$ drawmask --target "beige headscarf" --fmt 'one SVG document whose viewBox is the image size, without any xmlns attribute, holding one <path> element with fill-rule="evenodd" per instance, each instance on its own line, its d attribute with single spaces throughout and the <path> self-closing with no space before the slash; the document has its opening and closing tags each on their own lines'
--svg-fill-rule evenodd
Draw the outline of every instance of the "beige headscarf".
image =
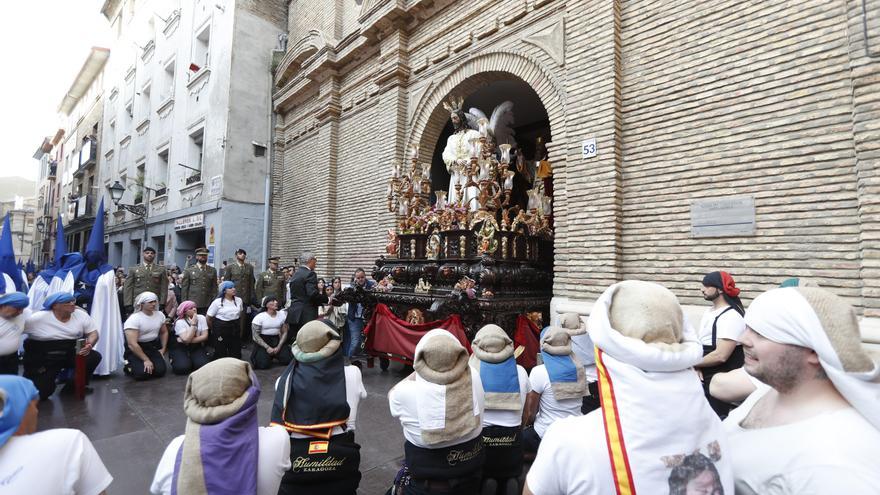
<svg viewBox="0 0 880 495">
<path fill-rule="evenodd" d="M 478 331 L 472 343 L 473 354 L 470 359 L 470 364 L 481 376 L 484 380 L 485 404 L 486 409 L 521 411 L 523 405 L 522 398 L 519 392 L 519 379 L 517 367 L 514 359 L 503 371 L 505 378 L 517 383 L 516 391 L 506 392 L 493 391 L 487 390 L 486 379 L 481 368 L 484 363 L 493 364 L 498 364 L 506 362 L 514 356 L 513 342 L 501 327 L 490 323 Z M 513 376 L 506 375 L 509 371 Z"/>
<path fill-rule="evenodd" d="M 543 359 L 545 367 L 548 367 L 554 398 L 558 400 L 569 399 L 580 399 L 587 394 L 587 389 L 585 373 L 583 366 L 572 351 L 571 336 L 566 329 L 558 327 L 547 327 L 541 337 L 541 351 L 552 356 L 566 356 L 572 361 L 577 377 L 576 381 L 554 381 L 551 368 L 550 358 Z M 565 366 L 571 367 L 571 363 Z"/>
<path fill-rule="evenodd" d="M 418 383 L 417 401 L 421 437 L 428 446 L 458 439 L 477 428 L 481 423 L 479 405 L 474 395 L 467 351 L 452 334 L 442 328 L 428 331 L 420 340 L 416 347 L 413 367 L 416 372 L 408 378 Z"/>
</svg>

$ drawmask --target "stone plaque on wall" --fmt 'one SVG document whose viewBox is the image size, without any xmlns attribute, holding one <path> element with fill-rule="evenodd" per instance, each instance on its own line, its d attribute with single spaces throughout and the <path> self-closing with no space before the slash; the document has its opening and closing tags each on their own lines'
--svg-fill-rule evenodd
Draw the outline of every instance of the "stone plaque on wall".
<svg viewBox="0 0 880 495">
<path fill-rule="evenodd" d="M 735 197 L 704 199 L 692 201 L 690 214 L 691 222 L 691 237 L 713 237 L 746 236 L 755 234 L 755 204 L 753 196 L 739 196 Z"/>
</svg>

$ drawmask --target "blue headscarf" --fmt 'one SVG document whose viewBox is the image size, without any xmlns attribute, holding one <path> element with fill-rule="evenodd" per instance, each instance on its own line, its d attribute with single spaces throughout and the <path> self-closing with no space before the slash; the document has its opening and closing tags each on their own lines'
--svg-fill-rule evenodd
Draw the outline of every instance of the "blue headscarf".
<svg viewBox="0 0 880 495">
<path fill-rule="evenodd" d="M 577 366 L 572 359 L 570 354 L 562 355 L 555 355 L 548 352 L 543 348 L 544 338 L 551 327 L 548 326 L 543 329 L 540 335 L 542 346 L 541 355 L 551 383 L 560 382 L 578 382 Z"/>
<path fill-rule="evenodd" d="M 22 309 L 28 307 L 29 303 L 29 299 L 27 295 L 21 292 L 11 292 L 0 296 L 0 306 L 8 305 L 14 307 L 18 309 Z"/>
<path fill-rule="evenodd" d="M 0 448 L 4 445 L 18 430 L 31 401 L 38 398 L 38 391 L 31 380 L 15 375 L 0 375 L 0 405 L 3 409 L 0 413 Z"/>
<path fill-rule="evenodd" d="M 218 292 L 218 296 L 216 297 L 221 298 L 225 296 L 226 289 L 227 290 L 231 288 L 234 288 L 235 286 L 234 282 L 230 281 L 223 281 L 219 286 Z"/>
<path fill-rule="evenodd" d="M 65 303 L 76 300 L 73 294 L 66 292 L 56 292 L 46 297 L 43 304 L 43 310 L 50 310 L 54 304 Z"/>
</svg>

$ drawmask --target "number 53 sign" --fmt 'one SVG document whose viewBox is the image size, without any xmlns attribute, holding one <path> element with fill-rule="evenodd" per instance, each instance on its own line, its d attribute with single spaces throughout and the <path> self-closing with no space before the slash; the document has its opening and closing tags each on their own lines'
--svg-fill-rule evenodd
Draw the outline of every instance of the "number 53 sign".
<svg viewBox="0 0 880 495">
<path fill-rule="evenodd" d="M 598 152 L 595 138 L 590 138 L 582 141 L 582 158 L 585 159 L 591 158 L 596 156 Z"/>
</svg>

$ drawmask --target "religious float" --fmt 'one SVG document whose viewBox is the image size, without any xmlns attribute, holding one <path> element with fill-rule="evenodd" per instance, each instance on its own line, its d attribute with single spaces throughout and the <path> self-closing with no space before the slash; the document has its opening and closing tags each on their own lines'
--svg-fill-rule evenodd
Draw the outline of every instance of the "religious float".
<svg viewBox="0 0 880 495">
<path fill-rule="evenodd" d="M 407 149 L 408 163 L 394 163 L 388 185 L 387 208 L 396 217 L 396 228 L 389 229 L 386 253 L 377 260 L 372 275 L 377 284 L 370 290 L 348 289 L 343 299 L 365 305 L 367 355 L 411 363 L 417 340 L 427 330 L 442 327 L 456 334 L 466 347 L 480 327 L 493 322 L 507 331 L 516 342 L 525 365 L 534 365 L 538 328 L 548 320 L 552 292 L 553 256 L 552 199 L 546 186 L 550 173 L 545 150 L 539 140 L 535 155 L 536 171 L 532 177 L 525 169 L 523 152 L 514 144 L 512 103 L 506 101 L 493 110 L 491 118 L 475 108 L 462 112 L 462 98 L 454 98 L 443 105 L 449 111 L 454 128 L 442 156 L 450 177 L 449 190 L 432 192 L 429 163 L 422 162 L 417 144 Z M 526 201 L 512 201 L 517 173 L 529 177 Z"/>
</svg>

